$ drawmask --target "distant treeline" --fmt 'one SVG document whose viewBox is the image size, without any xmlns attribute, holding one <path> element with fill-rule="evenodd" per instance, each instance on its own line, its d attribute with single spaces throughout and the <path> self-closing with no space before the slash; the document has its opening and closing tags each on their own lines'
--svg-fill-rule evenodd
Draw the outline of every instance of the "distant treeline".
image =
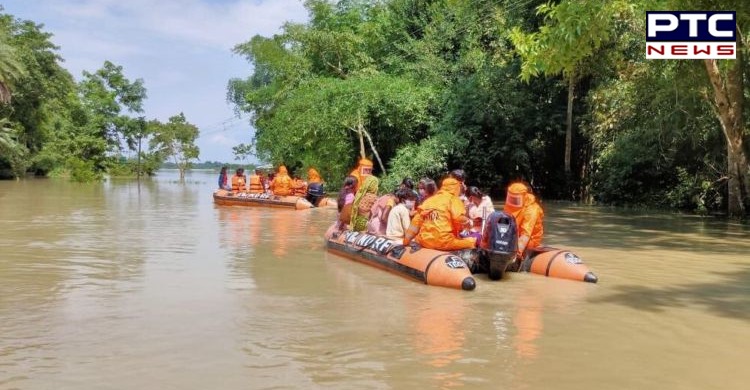
<svg viewBox="0 0 750 390">
<path fill-rule="evenodd" d="M 243 168 L 247 171 L 254 170 L 257 165 L 251 164 L 247 164 L 227 163 L 216 161 L 204 161 L 206 162 L 191 163 L 189 170 L 190 169 L 213 169 L 217 171 L 226 166 L 231 173 L 238 168 Z M 159 167 L 165 169 L 178 169 L 177 163 L 169 162 L 165 162 Z"/>
</svg>

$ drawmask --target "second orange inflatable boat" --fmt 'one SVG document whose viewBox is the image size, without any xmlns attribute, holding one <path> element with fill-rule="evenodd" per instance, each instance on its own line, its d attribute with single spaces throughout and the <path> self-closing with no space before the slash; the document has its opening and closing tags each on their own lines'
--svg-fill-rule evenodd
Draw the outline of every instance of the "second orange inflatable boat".
<svg viewBox="0 0 750 390">
<path fill-rule="evenodd" d="M 236 206 L 258 206 L 267 207 L 286 208 L 299 210 L 312 208 L 314 206 L 304 198 L 296 196 L 279 196 L 262 193 L 264 194 L 237 193 L 230 191 L 220 189 L 213 192 L 214 202 L 219 205 Z"/>
</svg>

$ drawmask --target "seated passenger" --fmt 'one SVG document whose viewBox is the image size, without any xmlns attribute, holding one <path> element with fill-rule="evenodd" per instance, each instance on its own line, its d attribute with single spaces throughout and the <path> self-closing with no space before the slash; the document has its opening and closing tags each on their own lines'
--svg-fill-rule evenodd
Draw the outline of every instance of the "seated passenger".
<svg viewBox="0 0 750 390">
<path fill-rule="evenodd" d="M 265 192 L 270 194 L 271 192 L 271 184 L 273 181 L 275 177 L 275 173 L 273 172 L 269 172 L 264 184 L 265 186 Z"/>
<path fill-rule="evenodd" d="M 387 238 L 397 241 L 400 243 L 404 241 L 403 240 L 405 233 L 409 227 L 411 218 L 410 213 L 415 205 L 416 196 L 413 191 L 403 188 L 396 191 L 396 204 L 390 212 L 387 221 L 385 234 Z"/>
<path fill-rule="evenodd" d="M 423 202 L 428 198 L 434 195 L 437 191 L 437 187 L 435 181 L 426 177 L 421 179 L 418 183 L 418 192 L 419 196 L 417 200 L 417 206 Z"/>
<path fill-rule="evenodd" d="M 291 195 L 292 191 L 292 180 L 288 175 L 286 167 L 283 165 L 281 165 L 276 175 L 270 185 L 270 189 L 273 195 L 282 196 L 287 196 Z"/>
<path fill-rule="evenodd" d="M 294 196 L 305 197 L 307 194 L 307 190 L 308 184 L 304 181 L 303 181 L 299 175 L 295 175 L 292 184 L 292 195 Z"/>
<path fill-rule="evenodd" d="M 263 180 L 261 170 L 256 168 L 254 174 L 250 175 L 249 179 L 248 188 L 248 192 L 252 194 L 260 194 L 265 192 L 264 189 Z"/>
<path fill-rule="evenodd" d="M 352 215 L 350 223 L 350 230 L 362 232 L 366 231 L 371 209 L 377 199 L 377 193 L 379 184 L 379 180 L 374 176 L 366 176 L 363 183 L 362 183 L 356 193 L 352 207 Z"/>
<path fill-rule="evenodd" d="M 460 199 L 464 204 L 467 209 L 469 208 L 469 202 L 468 198 L 466 194 L 467 187 L 465 183 L 466 179 L 466 175 L 463 169 L 455 169 L 449 172 L 448 177 L 451 177 L 457 180 L 461 183 L 461 188 L 459 196 Z"/>
<path fill-rule="evenodd" d="M 312 167 L 308 169 L 308 185 L 310 184 L 319 183 L 323 183 L 323 181 L 316 169 Z"/>
<path fill-rule="evenodd" d="M 227 167 L 225 166 L 221 168 L 220 174 L 218 180 L 218 185 L 219 189 L 230 190 L 231 190 L 231 186 L 228 184 Z"/>
<path fill-rule="evenodd" d="M 532 193 L 529 187 L 524 183 L 517 182 L 512 184 L 508 187 L 506 201 L 504 207 L 504 211 L 515 218 L 518 232 L 518 241 L 517 258 L 521 260 L 525 257 L 527 250 L 541 246 L 543 237 L 543 220 L 544 214 L 543 210 Z"/>
<path fill-rule="evenodd" d="M 467 211 L 468 217 L 472 220 L 481 219 L 485 218 L 495 211 L 491 198 L 483 193 L 475 186 L 471 186 L 467 188 L 467 193 L 469 204 Z"/>
<path fill-rule="evenodd" d="M 355 191 L 354 189 L 357 185 L 357 179 L 353 176 L 347 176 L 342 187 L 339 192 L 338 203 L 338 222 L 339 230 L 342 231 L 348 229 L 352 214 L 352 209 L 355 196 Z"/>
<path fill-rule="evenodd" d="M 443 180 L 440 190 L 433 196 L 424 201 L 419 207 L 403 240 L 404 245 L 408 245 L 414 238 L 422 247 L 440 250 L 449 251 L 474 248 L 476 244 L 475 238 L 471 237 L 463 238 L 459 237 L 459 232 L 469 225 L 465 207 L 458 197 L 462 184 L 451 176 Z"/>
<path fill-rule="evenodd" d="M 231 183 L 231 187 L 233 192 L 244 192 L 246 188 L 246 181 L 243 168 L 238 168 L 235 174 L 232 178 Z"/>
<path fill-rule="evenodd" d="M 384 235 L 387 227 L 388 216 L 392 209 L 396 204 L 396 198 L 395 194 L 389 193 L 378 198 L 372 208 L 370 214 L 370 218 L 367 224 L 367 232 L 371 234 L 380 235 Z"/>
</svg>

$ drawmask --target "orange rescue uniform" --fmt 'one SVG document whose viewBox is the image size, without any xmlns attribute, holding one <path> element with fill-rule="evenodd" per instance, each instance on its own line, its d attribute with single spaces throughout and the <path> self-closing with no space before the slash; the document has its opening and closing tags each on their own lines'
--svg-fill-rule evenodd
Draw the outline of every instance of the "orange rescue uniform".
<svg viewBox="0 0 750 390">
<path fill-rule="evenodd" d="M 541 246 L 543 237 L 543 221 L 544 213 L 535 196 L 529 192 L 527 187 L 522 183 L 513 183 L 508 188 L 508 193 L 504 207 L 504 211 L 514 216 L 518 230 L 518 256 L 522 257 L 527 249 L 531 249 Z"/>
<path fill-rule="evenodd" d="M 448 178 L 443 181 L 440 189 L 435 195 L 428 198 L 419 206 L 403 241 L 404 245 L 408 245 L 414 237 L 421 246 L 426 248 L 449 251 L 474 248 L 477 240 L 473 237 L 461 238 L 457 235 L 468 222 L 465 206 L 458 196 L 461 186 L 460 182 L 452 178 Z"/>
<path fill-rule="evenodd" d="M 285 166 L 281 165 L 279 168 L 278 172 L 274 179 L 270 184 L 270 189 L 274 195 L 282 196 L 286 196 L 291 195 L 292 191 L 292 181 L 288 174 Z"/>
<path fill-rule="evenodd" d="M 308 168 L 308 184 L 318 183 L 322 183 L 323 181 L 316 169 L 312 168 Z"/>
</svg>

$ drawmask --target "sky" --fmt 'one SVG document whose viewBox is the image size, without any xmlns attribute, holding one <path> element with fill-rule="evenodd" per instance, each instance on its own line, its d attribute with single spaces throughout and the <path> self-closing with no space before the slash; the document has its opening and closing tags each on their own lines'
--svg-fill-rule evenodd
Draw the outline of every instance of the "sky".
<svg viewBox="0 0 750 390">
<path fill-rule="evenodd" d="M 308 16 L 301 0 L 6 0 L 1 2 L 5 13 L 44 25 L 43 31 L 53 34 L 52 42 L 60 47 L 59 53 L 64 60 L 62 64 L 77 80 L 81 80 L 83 70 L 93 72 L 101 68 L 106 60 L 123 67 L 124 74 L 131 81 L 143 79 L 147 94 L 142 115 L 165 122 L 172 116 L 183 112 L 189 122 L 198 126 L 201 136 L 197 141 L 201 161 L 236 162 L 231 149 L 237 144 L 250 142 L 254 131 L 247 116 L 237 117 L 231 104 L 226 101 L 227 83 L 232 78 L 246 78 L 252 73 L 252 66 L 246 59 L 231 52 L 234 46 L 247 41 L 254 35 L 273 36 L 286 21 L 305 22 Z"/>
</svg>

